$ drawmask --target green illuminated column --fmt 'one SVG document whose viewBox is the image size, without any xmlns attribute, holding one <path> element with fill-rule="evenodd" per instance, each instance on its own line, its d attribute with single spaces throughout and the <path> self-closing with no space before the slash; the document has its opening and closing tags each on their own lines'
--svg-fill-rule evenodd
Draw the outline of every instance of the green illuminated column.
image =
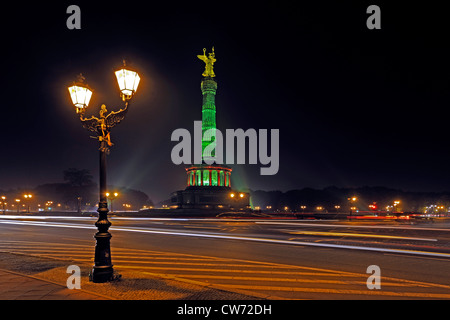
<svg viewBox="0 0 450 320">
<path fill-rule="evenodd" d="M 216 116 L 215 97 L 217 88 L 217 84 L 215 80 L 211 77 L 204 77 L 201 83 L 201 88 L 203 96 L 202 115 L 202 130 L 203 138 L 206 130 L 212 129 L 215 134 L 216 124 Z M 202 139 L 202 156 L 205 149 L 211 142 L 215 140 L 214 137 L 211 140 L 211 134 L 209 134 L 206 139 Z M 216 156 L 215 155 L 214 149 L 210 156 L 212 157 Z M 202 158 L 205 159 L 205 157 Z"/>
</svg>

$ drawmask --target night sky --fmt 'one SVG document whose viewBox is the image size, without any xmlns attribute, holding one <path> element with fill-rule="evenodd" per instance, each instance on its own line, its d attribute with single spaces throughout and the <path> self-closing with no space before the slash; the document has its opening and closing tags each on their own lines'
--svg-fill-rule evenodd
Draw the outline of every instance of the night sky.
<svg viewBox="0 0 450 320">
<path fill-rule="evenodd" d="M 186 183 L 185 167 L 172 164 L 170 153 L 175 143 L 170 141 L 172 130 L 185 128 L 193 132 L 193 121 L 201 119 L 202 97 L 200 87 L 204 63 L 195 57 L 214 46 L 217 60 L 214 69 L 218 86 L 216 99 L 217 127 L 222 130 L 239 128 L 280 129 L 280 170 L 275 176 L 259 176 L 260 165 L 233 165 L 232 185 L 237 188 L 287 191 L 298 188 L 382 186 L 412 191 L 450 191 L 450 159 L 448 113 L 450 98 L 450 27 L 448 15 L 439 5 L 426 2 L 419 4 L 354 1 L 317 2 L 313 6 L 292 1 L 250 2 L 216 1 L 150 2 L 127 1 L 122 3 L 82 1 L 76 3 L 61 1 L 56 4 L 35 3 L 2 5 L 2 102 L 1 124 L 0 189 L 31 188 L 43 183 L 62 182 L 63 170 L 72 167 L 89 170 L 98 178 L 98 144 L 81 125 L 70 100 L 67 88 L 80 72 L 95 91 L 86 115 L 96 114 L 103 103 L 112 111 L 123 107 L 113 71 L 121 67 L 123 58 L 140 73 L 142 80 L 125 120 L 112 130 L 111 138 L 114 145 L 108 158 L 108 184 L 143 190 L 154 201 L 165 200 L 172 191 L 183 189 Z M 73 3 L 81 7 L 81 30 L 68 30 L 66 8 Z M 368 30 L 366 9 L 372 3 L 381 7 L 381 30 Z"/>
</svg>

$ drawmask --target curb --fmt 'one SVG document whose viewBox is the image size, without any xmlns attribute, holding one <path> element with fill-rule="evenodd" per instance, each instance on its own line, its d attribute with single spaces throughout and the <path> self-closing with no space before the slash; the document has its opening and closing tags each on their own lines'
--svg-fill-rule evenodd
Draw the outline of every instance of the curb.
<svg viewBox="0 0 450 320">
<path fill-rule="evenodd" d="M 7 273 L 8 273 L 21 277 L 28 278 L 48 283 L 56 285 L 69 290 L 71 290 L 66 287 L 68 286 L 63 285 L 60 283 L 46 279 L 37 277 L 30 275 L 24 274 L 9 270 L 4 269 L 0 269 L 0 271 Z M 117 300 L 115 298 L 87 290 L 83 289 L 72 289 L 75 293 L 77 292 L 84 293 L 100 297 L 101 298 L 108 300 Z"/>
</svg>

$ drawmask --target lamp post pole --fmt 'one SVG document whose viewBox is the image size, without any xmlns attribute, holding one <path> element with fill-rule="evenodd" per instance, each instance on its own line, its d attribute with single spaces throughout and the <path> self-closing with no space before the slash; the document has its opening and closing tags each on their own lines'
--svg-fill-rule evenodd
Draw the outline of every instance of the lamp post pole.
<svg viewBox="0 0 450 320">
<path fill-rule="evenodd" d="M 110 129 L 115 126 L 123 120 L 128 110 L 129 101 L 125 101 L 125 108 L 118 111 L 112 111 L 106 115 L 107 111 L 105 104 L 101 106 L 100 117 L 83 118 L 84 111 L 80 115 L 80 119 L 85 128 L 98 134 L 95 138 L 99 140 L 100 144 L 99 151 L 99 190 L 98 219 L 95 224 L 98 230 L 94 237 L 96 241 L 94 261 L 94 265 L 90 277 L 92 282 L 101 283 L 118 279 L 120 275 L 114 272 L 111 257 L 110 243 L 111 235 L 108 230 L 111 224 L 107 217 L 109 212 L 106 193 L 107 187 L 106 158 L 109 153 L 109 147 L 113 145 L 110 140 Z"/>
<path fill-rule="evenodd" d="M 119 275 L 114 275 L 114 272 L 111 257 L 110 243 L 111 235 L 108 231 L 111 224 L 107 216 L 109 211 L 107 207 L 106 186 L 106 163 L 107 141 L 100 141 L 99 158 L 99 193 L 100 197 L 97 211 L 98 213 L 98 219 L 95 225 L 98 230 L 94 237 L 96 240 L 94 264 L 92 272 L 90 276 L 93 282 L 104 282 L 113 280 Z"/>
<path fill-rule="evenodd" d="M 85 111 L 92 95 L 92 90 L 83 82 L 84 78 L 80 75 L 79 82 L 68 88 L 73 103 L 82 123 L 83 127 L 97 134 L 94 138 L 100 142 L 99 155 L 99 190 L 98 219 L 95 224 L 98 230 L 94 237 L 96 240 L 94 261 L 94 265 L 90 275 L 90 280 L 96 283 L 101 283 L 119 279 L 120 275 L 114 272 L 111 256 L 110 243 L 111 235 L 108 231 L 111 225 L 108 219 L 108 208 L 106 190 L 107 186 L 106 169 L 106 157 L 109 153 L 109 149 L 113 144 L 110 139 L 110 130 L 124 119 L 128 110 L 129 102 L 135 93 L 139 83 L 140 79 L 138 74 L 125 68 L 125 61 L 122 69 L 115 72 L 121 93 L 119 94 L 126 106 L 118 111 L 108 112 L 105 105 L 102 105 L 98 117 L 93 116 L 89 118 L 84 117 Z"/>
</svg>

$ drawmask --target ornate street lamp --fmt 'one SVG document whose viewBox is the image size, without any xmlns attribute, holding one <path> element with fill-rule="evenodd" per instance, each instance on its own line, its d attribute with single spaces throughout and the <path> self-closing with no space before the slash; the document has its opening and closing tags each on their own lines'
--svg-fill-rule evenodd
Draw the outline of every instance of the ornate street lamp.
<svg viewBox="0 0 450 320">
<path fill-rule="evenodd" d="M 70 96 L 72 100 L 72 102 L 76 108 L 76 112 L 83 114 L 89 103 L 93 92 L 88 85 L 84 83 L 85 78 L 80 74 L 78 77 L 78 82 L 74 82 L 73 86 L 69 87 Z"/>
<path fill-rule="evenodd" d="M 128 109 L 129 102 L 136 92 L 140 79 L 139 75 L 135 72 L 126 67 L 124 61 L 124 67 L 115 72 L 121 93 L 119 93 L 126 106 L 118 111 L 112 111 L 108 113 L 105 105 L 103 104 L 99 112 L 99 117 L 93 116 L 85 119 L 84 115 L 92 95 L 92 91 L 84 82 L 85 79 L 80 75 L 77 83 L 75 83 L 69 88 L 70 96 L 82 123 L 83 127 L 95 133 L 95 138 L 100 142 L 99 153 L 100 158 L 99 191 L 98 219 L 95 224 L 98 230 L 94 237 L 96 240 L 94 264 L 90 277 L 91 281 L 98 283 L 110 281 L 120 278 L 120 275 L 114 273 L 111 257 L 110 242 L 111 234 L 107 231 L 111 225 L 107 217 L 108 211 L 106 189 L 106 155 L 109 154 L 109 149 L 113 144 L 110 139 L 110 130 L 124 119 Z"/>
<path fill-rule="evenodd" d="M 116 77 L 118 82 L 121 93 L 121 96 L 124 102 L 130 100 L 135 93 L 140 82 L 140 78 L 138 74 L 134 71 L 129 68 L 126 68 L 126 63 L 124 59 L 123 64 L 124 64 L 123 68 L 115 72 Z"/>
</svg>

